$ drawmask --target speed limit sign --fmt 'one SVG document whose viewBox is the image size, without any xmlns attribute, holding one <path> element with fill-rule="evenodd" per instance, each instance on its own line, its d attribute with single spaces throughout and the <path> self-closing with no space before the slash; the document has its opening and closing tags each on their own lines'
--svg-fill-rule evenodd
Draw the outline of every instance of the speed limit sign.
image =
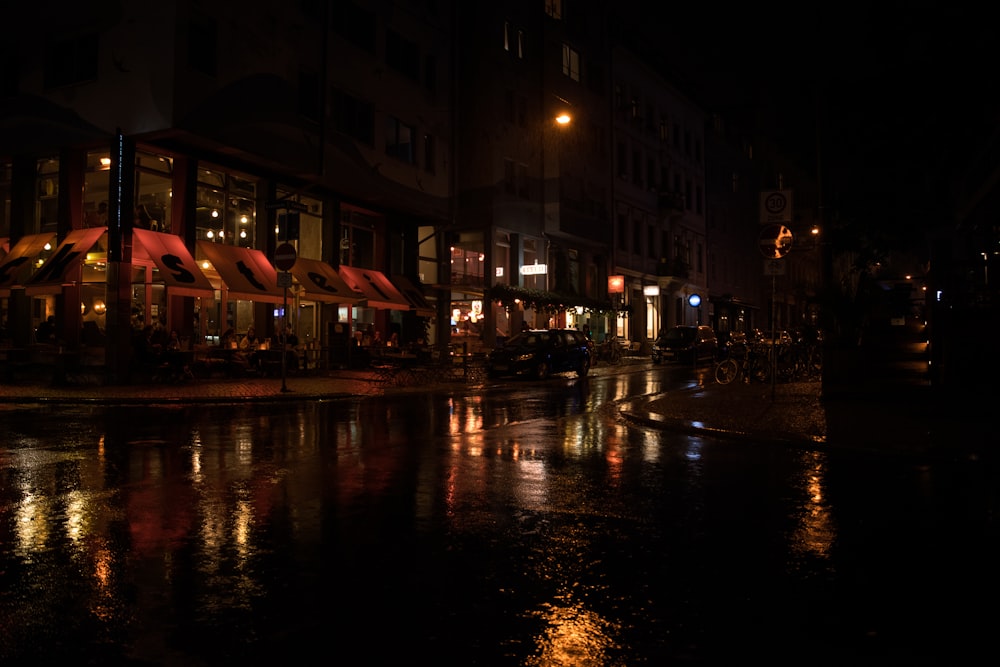
<svg viewBox="0 0 1000 667">
<path fill-rule="evenodd" d="M 783 223 L 790 223 L 792 220 L 792 193 L 788 190 L 778 190 L 761 193 L 760 224 Z"/>
</svg>

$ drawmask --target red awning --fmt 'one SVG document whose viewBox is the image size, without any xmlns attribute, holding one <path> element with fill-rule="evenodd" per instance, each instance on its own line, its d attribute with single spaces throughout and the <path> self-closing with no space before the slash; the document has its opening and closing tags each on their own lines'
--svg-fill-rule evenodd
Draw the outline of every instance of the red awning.
<svg viewBox="0 0 1000 667">
<path fill-rule="evenodd" d="M 363 269 L 342 265 L 339 268 L 339 272 L 348 286 L 364 295 L 368 307 L 407 311 L 411 308 L 410 304 L 384 274 L 375 270 Z"/>
<path fill-rule="evenodd" d="M 319 260 L 298 257 L 292 267 L 291 272 L 304 290 L 300 295 L 306 299 L 334 303 L 353 304 L 362 300 L 366 297 L 350 288 L 332 266 Z"/>
<path fill-rule="evenodd" d="M 214 288 L 198 267 L 196 261 L 179 236 L 142 229 L 133 229 L 134 238 L 139 242 L 134 246 L 134 257 L 140 259 L 149 258 L 158 269 L 158 278 L 163 281 L 169 294 L 179 296 L 214 297 Z"/>
<path fill-rule="evenodd" d="M 53 232 L 22 236 L 0 262 L 0 296 L 9 296 L 11 287 L 25 284 L 30 276 L 30 267 L 34 261 L 45 249 L 45 245 L 53 242 L 57 235 Z"/>
<path fill-rule="evenodd" d="M 61 292 L 64 285 L 69 285 L 80 281 L 80 273 L 81 265 L 86 255 L 107 230 L 103 227 L 72 230 L 63 240 L 52 255 L 35 273 L 24 288 L 27 295 L 56 294 Z"/>
<path fill-rule="evenodd" d="M 396 274 L 391 277 L 391 281 L 398 289 L 401 294 L 410 304 L 413 311 L 418 315 L 422 317 L 433 317 L 435 314 L 435 310 L 429 303 L 422 292 L 414 283 L 404 276 Z"/>
<path fill-rule="evenodd" d="M 277 287 L 277 272 L 260 250 L 197 240 L 198 248 L 212 264 L 228 293 L 229 298 L 274 303 L 283 303 L 285 296 L 283 290 Z"/>
</svg>

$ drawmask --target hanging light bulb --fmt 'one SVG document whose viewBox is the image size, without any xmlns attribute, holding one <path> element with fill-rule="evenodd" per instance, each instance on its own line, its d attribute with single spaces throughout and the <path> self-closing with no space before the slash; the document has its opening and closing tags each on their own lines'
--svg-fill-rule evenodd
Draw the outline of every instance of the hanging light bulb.
<svg viewBox="0 0 1000 667">
<path fill-rule="evenodd" d="M 206 234 L 207 238 L 211 239 L 214 238 L 214 234 L 215 235 L 213 230 L 208 230 L 208 232 Z"/>
</svg>

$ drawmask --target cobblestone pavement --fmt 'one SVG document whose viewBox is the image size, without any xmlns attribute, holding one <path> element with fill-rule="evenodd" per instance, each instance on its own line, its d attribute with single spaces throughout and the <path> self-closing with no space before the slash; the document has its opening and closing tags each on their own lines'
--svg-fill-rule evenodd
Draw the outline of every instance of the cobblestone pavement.
<svg viewBox="0 0 1000 667">
<path fill-rule="evenodd" d="M 956 457 L 976 460 L 994 456 L 996 438 L 990 423 L 991 408 L 976 401 L 940 401 L 927 386 L 908 384 L 855 392 L 833 399 L 825 398 L 819 381 L 771 384 L 738 384 L 722 386 L 712 382 L 693 388 L 623 402 L 619 407 L 623 419 L 645 426 L 723 438 L 739 438 L 749 442 L 780 444 L 819 449 L 841 447 L 883 451 L 888 453 Z M 56 386 L 49 382 L 23 380 L 0 384 L 0 403 L 11 407 L 44 404 L 134 404 L 328 400 L 409 390 L 404 386 L 389 386 L 372 371 L 339 370 L 320 375 L 292 375 L 284 378 L 199 379 L 173 383 L 151 383 L 111 386 L 98 383 Z M 646 359 L 634 358 L 617 367 L 601 366 L 591 370 L 593 376 L 650 369 L 651 365 Z M 445 384 L 462 391 L 474 390 L 475 383 L 454 382 Z"/>
</svg>

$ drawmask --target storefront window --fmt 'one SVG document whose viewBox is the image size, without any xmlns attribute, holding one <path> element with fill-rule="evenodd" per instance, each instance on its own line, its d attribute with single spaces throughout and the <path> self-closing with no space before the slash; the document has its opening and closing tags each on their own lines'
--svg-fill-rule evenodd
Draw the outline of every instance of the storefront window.
<svg viewBox="0 0 1000 667">
<path fill-rule="evenodd" d="M 297 255 L 307 258 L 321 260 L 323 247 L 322 224 L 323 209 L 321 200 L 302 196 L 279 190 L 277 194 L 278 201 L 289 202 L 305 207 L 304 211 L 296 211 L 298 220 Z M 279 224 L 274 232 L 279 235 L 276 240 L 280 242 L 285 240 Z M 278 215 L 287 215 L 288 211 L 279 209 Z"/>
<path fill-rule="evenodd" d="M 376 226 L 379 221 L 377 216 L 369 212 L 344 206 L 341 218 L 340 263 L 359 268 L 380 269 L 381 267 L 375 265 L 375 252 Z"/>
<path fill-rule="evenodd" d="M 251 248 L 255 247 L 256 216 L 255 205 L 255 185 L 251 180 L 219 171 L 199 168 L 198 173 L 196 220 L 197 238 L 214 242 Z"/>
<path fill-rule="evenodd" d="M 136 152 L 135 196 L 136 214 L 135 225 L 141 227 L 163 232 L 171 232 L 172 160 L 168 157 Z"/>
<path fill-rule="evenodd" d="M 492 284 L 498 284 L 509 285 L 511 282 L 509 273 L 510 271 L 510 238 L 508 234 L 504 233 L 499 233 L 495 236 L 493 251 L 493 277 Z"/>
<path fill-rule="evenodd" d="M 521 278 L 523 287 L 532 289 L 545 290 L 547 286 L 547 269 L 544 256 L 540 251 L 541 242 L 534 239 L 524 239 L 523 244 L 523 264 L 521 268 Z"/>
<path fill-rule="evenodd" d="M 434 228 L 429 226 L 419 227 L 418 234 L 420 240 L 418 268 L 420 282 L 426 284 L 439 284 L 438 273 L 437 238 Z"/>
<path fill-rule="evenodd" d="M 57 158 L 39 159 L 37 170 L 36 222 L 40 232 L 52 232 L 57 231 L 59 162 Z"/>
</svg>

